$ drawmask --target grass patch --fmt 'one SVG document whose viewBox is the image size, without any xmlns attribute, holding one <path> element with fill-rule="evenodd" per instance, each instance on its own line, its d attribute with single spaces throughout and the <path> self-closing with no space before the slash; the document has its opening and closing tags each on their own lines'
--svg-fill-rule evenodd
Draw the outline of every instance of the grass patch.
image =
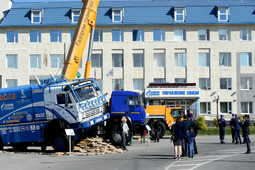
<svg viewBox="0 0 255 170">
<path fill-rule="evenodd" d="M 198 130 L 198 135 L 219 135 L 219 129 L 214 127 L 208 127 L 208 129 L 206 130 Z M 225 130 L 225 135 L 231 135 L 231 131 L 230 127 L 226 127 Z M 250 135 L 255 135 L 255 126 L 253 126 L 248 128 L 250 128 Z M 166 135 L 171 135 L 171 132 L 168 130 L 166 133 Z M 242 134 L 242 130 L 240 133 Z"/>
</svg>

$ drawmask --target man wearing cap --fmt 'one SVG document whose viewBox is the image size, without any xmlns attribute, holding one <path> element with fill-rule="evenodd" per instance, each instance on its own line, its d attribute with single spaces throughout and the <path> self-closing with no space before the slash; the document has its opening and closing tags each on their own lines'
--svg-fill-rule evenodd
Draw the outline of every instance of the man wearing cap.
<svg viewBox="0 0 255 170">
<path fill-rule="evenodd" d="M 221 117 L 218 121 L 219 130 L 221 143 L 224 144 L 225 142 L 224 143 L 225 131 L 225 127 L 227 126 L 226 122 L 224 118 L 224 115 L 221 115 Z"/>
<path fill-rule="evenodd" d="M 235 132 L 234 127 L 235 119 L 235 115 L 236 114 L 232 113 L 232 120 L 231 118 L 230 123 L 232 138 L 232 143 L 234 143 L 235 139 Z"/>
</svg>

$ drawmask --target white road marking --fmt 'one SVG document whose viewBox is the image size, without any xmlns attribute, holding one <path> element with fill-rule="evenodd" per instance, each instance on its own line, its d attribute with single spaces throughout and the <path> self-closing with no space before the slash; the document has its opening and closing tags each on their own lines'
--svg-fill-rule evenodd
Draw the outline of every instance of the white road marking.
<svg viewBox="0 0 255 170">
<path fill-rule="evenodd" d="M 238 154 L 231 154 L 233 155 L 228 155 L 214 159 L 211 160 L 203 163 L 202 164 L 198 164 L 198 165 L 190 169 L 190 170 L 194 170 L 194 169 L 206 164 L 210 163 L 214 161 L 218 160 L 229 157 L 236 155 Z"/>
<path fill-rule="evenodd" d="M 190 161 L 196 161 L 194 160 L 199 159 L 204 163 L 190 164 L 177 164 L 181 162 L 181 163 L 185 163 L 182 161 L 187 160 L 189 159 L 184 159 L 176 161 L 172 163 L 164 169 L 167 170 L 168 170 L 172 167 L 185 166 L 191 166 L 196 165 L 193 167 L 189 168 L 189 170 L 194 170 L 194 169 L 206 164 L 210 163 L 214 161 L 222 159 L 233 156 L 237 155 L 239 154 L 230 154 L 232 155 L 219 156 L 221 157 L 217 156 L 211 156 L 206 157 L 208 156 L 202 157 L 196 157 L 195 158 L 195 159 Z M 209 157 L 210 157 L 213 159 L 209 159 Z M 201 159 L 201 158 L 204 159 L 202 160 Z M 207 160 L 209 161 L 206 161 Z"/>
</svg>

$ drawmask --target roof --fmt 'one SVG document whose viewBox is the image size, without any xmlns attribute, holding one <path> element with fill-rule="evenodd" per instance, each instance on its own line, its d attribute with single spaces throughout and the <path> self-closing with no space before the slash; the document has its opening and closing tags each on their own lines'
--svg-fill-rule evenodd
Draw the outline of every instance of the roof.
<svg viewBox="0 0 255 170">
<path fill-rule="evenodd" d="M 196 25 L 219 24 L 255 24 L 255 0 L 132 0 L 120 1 L 106 0 L 104 1 L 100 1 L 98 10 L 97 21 L 98 26 L 130 25 Z M 29 27 L 40 26 L 69 26 L 76 25 L 76 23 L 72 23 L 71 16 L 71 9 L 82 8 L 82 2 L 76 1 L 71 1 L 69 2 L 14 2 L 10 11 L 5 13 L 5 17 L 0 27 L 21 27 L 25 26 Z M 229 20 L 226 22 L 219 22 L 217 16 L 217 11 L 218 7 L 228 7 L 230 12 Z M 123 22 L 119 23 L 113 23 L 111 18 L 112 8 L 123 8 Z M 179 7 L 185 8 L 186 12 L 185 22 L 174 22 L 174 9 Z M 43 11 L 42 22 L 39 24 L 31 23 L 31 10 L 38 9 Z"/>
</svg>

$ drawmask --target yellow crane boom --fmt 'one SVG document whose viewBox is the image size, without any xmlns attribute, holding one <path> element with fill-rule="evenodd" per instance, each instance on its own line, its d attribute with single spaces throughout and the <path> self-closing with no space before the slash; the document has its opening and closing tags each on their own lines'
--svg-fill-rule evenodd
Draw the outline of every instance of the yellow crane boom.
<svg viewBox="0 0 255 170">
<path fill-rule="evenodd" d="M 63 75 L 69 79 L 75 79 L 81 60 L 84 50 L 89 35 L 90 33 L 90 40 L 89 45 L 88 58 L 86 64 L 85 74 L 85 78 L 90 78 L 91 60 L 92 46 L 93 42 L 94 32 L 96 20 L 97 12 L 98 5 L 100 0 L 82 0 L 83 4 L 81 11 L 80 17 L 78 22 L 71 45 L 69 49 L 67 57 L 64 63 L 64 66 L 62 71 L 62 75 Z"/>
</svg>

